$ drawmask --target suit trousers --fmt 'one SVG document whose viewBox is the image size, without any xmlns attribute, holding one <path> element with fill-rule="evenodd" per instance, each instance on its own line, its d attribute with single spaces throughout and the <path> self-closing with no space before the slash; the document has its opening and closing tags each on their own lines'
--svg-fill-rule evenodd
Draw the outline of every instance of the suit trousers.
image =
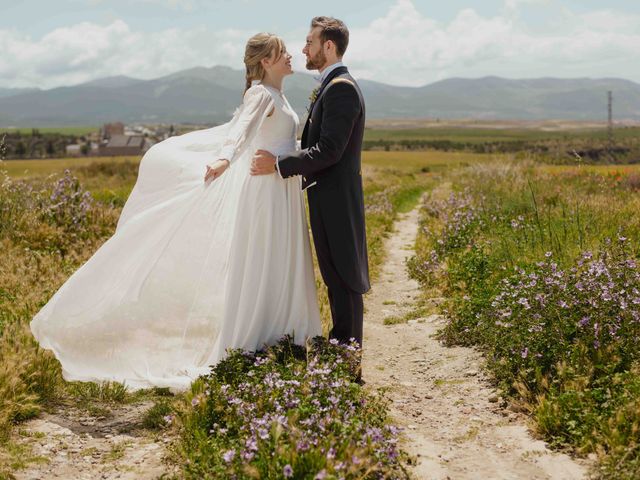
<svg viewBox="0 0 640 480">
<path fill-rule="evenodd" d="M 348 343 L 352 337 L 362 346 L 363 334 L 363 295 L 352 290 L 340 276 L 333 262 L 325 229 L 319 212 L 310 207 L 310 216 L 315 249 L 321 274 L 327 287 L 333 326 L 329 333 L 329 338 L 334 338 L 343 343 Z"/>
<path fill-rule="evenodd" d="M 353 337 L 362 348 L 363 326 L 363 295 L 341 286 L 336 287 L 328 286 L 328 294 L 333 322 L 333 326 L 328 337 L 337 339 L 342 343 L 348 343 Z"/>
</svg>

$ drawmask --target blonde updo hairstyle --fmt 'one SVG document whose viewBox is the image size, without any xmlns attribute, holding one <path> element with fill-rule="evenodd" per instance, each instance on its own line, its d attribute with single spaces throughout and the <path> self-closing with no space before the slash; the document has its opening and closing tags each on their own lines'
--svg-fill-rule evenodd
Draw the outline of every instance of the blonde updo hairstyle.
<svg viewBox="0 0 640 480">
<path fill-rule="evenodd" d="M 246 69 L 246 81 L 245 92 L 250 88 L 254 80 L 261 81 L 264 77 L 266 72 L 261 62 L 262 59 L 270 57 L 275 50 L 277 62 L 280 58 L 285 47 L 282 39 L 274 34 L 268 33 L 258 33 L 250 38 L 247 43 L 245 50 L 244 62 Z"/>
</svg>

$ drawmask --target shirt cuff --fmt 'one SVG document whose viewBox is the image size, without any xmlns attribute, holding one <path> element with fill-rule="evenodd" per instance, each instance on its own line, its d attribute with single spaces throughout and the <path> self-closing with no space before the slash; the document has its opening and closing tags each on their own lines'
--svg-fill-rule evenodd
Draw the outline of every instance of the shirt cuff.
<svg viewBox="0 0 640 480">
<path fill-rule="evenodd" d="M 279 155 L 277 155 L 276 158 L 275 163 L 278 174 L 281 178 L 284 178 L 281 173 L 279 167 Z"/>
</svg>

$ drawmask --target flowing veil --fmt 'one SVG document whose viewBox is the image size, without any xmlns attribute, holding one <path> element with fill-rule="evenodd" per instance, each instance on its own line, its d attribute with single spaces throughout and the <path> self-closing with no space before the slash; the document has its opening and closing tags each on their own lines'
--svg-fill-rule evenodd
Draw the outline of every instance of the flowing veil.
<svg viewBox="0 0 640 480">
<path fill-rule="evenodd" d="M 42 347 L 53 351 L 62 364 L 64 378 L 68 380 L 99 381 L 104 380 L 122 381 L 133 389 L 155 386 L 186 388 L 196 376 L 207 372 L 209 365 L 219 360 L 221 352 L 213 351 L 224 314 L 225 283 L 229 254 L 237 213 L 242 181 L 248 174 L 255 136 L 244 138 L 235 160 L 223 175 L 209 184 L 204 183 L 206 165 L 218 159 L 227 139 L 235 135 L 244 103 L 226 124 L 169 138 L 151 147 L 141 160 L 137 181 L 121 213 L 115 233 L 69 278 L 32 320 L 30 328 Z M 261 113 L 252 132 L 258 132 L 266 117 L 266 113 Z"/>
</svg>

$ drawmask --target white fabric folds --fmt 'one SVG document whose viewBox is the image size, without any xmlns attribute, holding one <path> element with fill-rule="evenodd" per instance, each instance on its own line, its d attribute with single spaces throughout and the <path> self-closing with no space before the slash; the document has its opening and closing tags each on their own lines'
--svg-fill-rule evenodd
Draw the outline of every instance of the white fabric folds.
<svg viewBox="0 0 640 480">
<path fill-rule="evenodd" d="M 321 333 L 309 239 L 299 177 L 283 179 L 276 175 L 253 177 L 248 174 L 253 151 L 260 148 L 279 154 L 294 150 L 298 119 L 285 98 L 272 88 L 257 84 L 247 91 L 242 105 L 227 124 L 170 138 L 153 146 L 141 160 L 137 181 L 121 213 L 115 233 L 61 287 L 31 321 L 31 330 L 42 347 L 53 351 L 62 364 L 64 379 L 88 381 L 121 381 L 132 389 L 151 387 L 187 388 L 192 380 L 225 356 L 227 347 L 254 350 L 275 342 L 286 333 L 295 334 L 296 343 Z M 204 183 L 205 166 L 220 158 L 229 158 L 231 165 L 223 175 L 209 184 Z"/>
</svg>

